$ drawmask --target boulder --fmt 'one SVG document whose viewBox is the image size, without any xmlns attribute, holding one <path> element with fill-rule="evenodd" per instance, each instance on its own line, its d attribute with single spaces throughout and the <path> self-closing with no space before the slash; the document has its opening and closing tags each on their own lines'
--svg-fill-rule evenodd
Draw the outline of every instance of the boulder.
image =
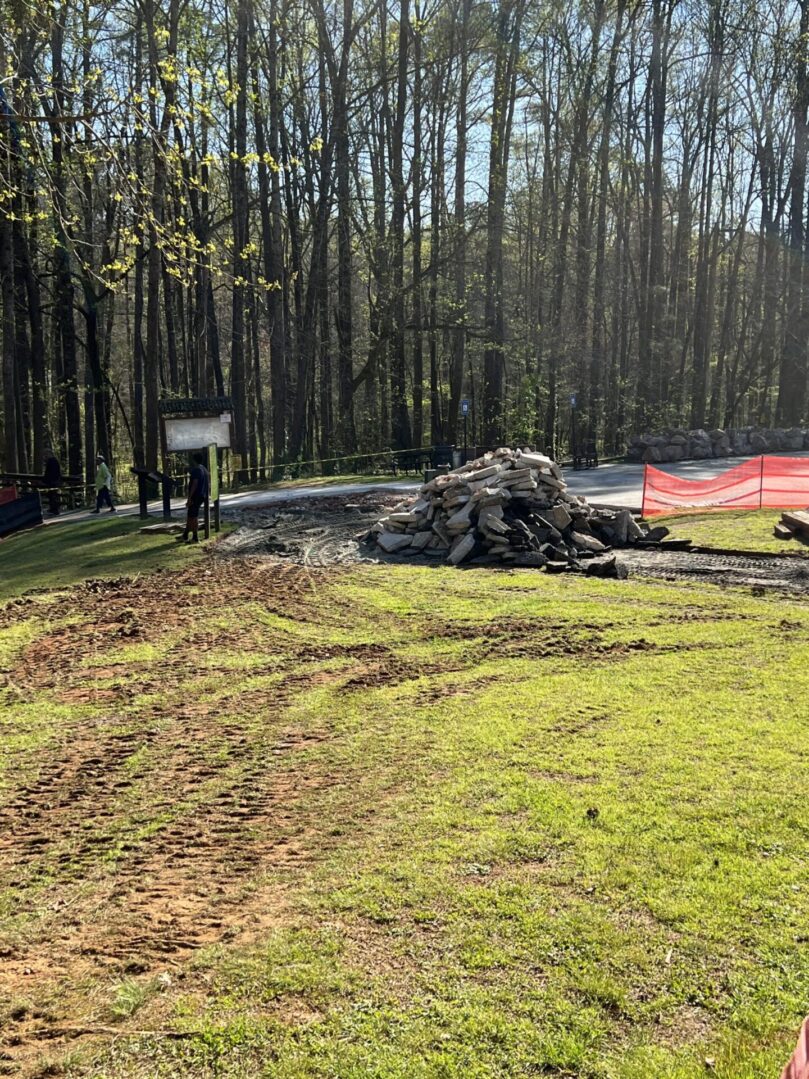
<svg viewBox="0 0 809 1079">
<path fill-rule="evenodd" d="M 661 449 L 661 460 L 665 463 L 671 463 L 679 461 L 683 459 L 685 455 L 681 445 L 670 445 Z"/>
<path fill-rule="evenodd" d="M 749 433 L 745 431 L 736 431 L 731 434 L 731 446 L 736 456 L 745 456 L 751 454 L 751 448 L 749 438 Z"/>
</svg>

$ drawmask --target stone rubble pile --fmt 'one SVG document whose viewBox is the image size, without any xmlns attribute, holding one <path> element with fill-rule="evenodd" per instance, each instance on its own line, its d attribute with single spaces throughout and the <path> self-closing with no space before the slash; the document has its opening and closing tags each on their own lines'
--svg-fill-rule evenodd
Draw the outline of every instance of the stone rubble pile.
<svg viewBox="0 0 809 1079">
<path fill-rule="evenodd" d="M 689 430 L 673 429 L 656 434 L 646 434 L 632 437 L 627 452 L 628 459 L 651 464 L 668 463 L 684 460 L 701 460 L 713 458 L 755 456 L 768 453 L 797 451 L 809 449 L 809 430 L 797 427 L 789 429 L 768 429 L 752 427 L 738 429 Z"/>
<path fill-rule="evenodd" d="M 552 572 L 578 568 L 593 575 L 626 577 L 626 567 L 608 554 L 611 548 L 663 538 L 667 530 L 658 528 L 657 535 L 644 533 L 628 509 L 595 509 L 585 499 L 568 492 L 558 465 L 545 455 L 529 450 L 500 448 L 422 485 L 418 499 L 401 503 L 374 525 L 366 539 L 388 553 L 444 558 L 451 564 L 470 563 L 545 567 Z"/>
</svg>

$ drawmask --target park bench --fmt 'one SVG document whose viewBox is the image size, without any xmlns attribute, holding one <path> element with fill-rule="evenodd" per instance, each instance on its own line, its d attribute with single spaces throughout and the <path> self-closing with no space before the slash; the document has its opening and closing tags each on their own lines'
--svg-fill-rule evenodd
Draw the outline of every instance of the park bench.
<svg viewBox="0 0 809 1079">
<path fill-rule="evenodd" d="M 410 450 L 406 451 L 398 451 L 392 454 L 393 475 L 397 475 L 400 471 L 406 473 L 412 472 L 417 473 L 423 471 L 425 467 L 430 467 L 432 460 L 431 450 Z"/>
<path fill-rule="evenodd" d="M 573 454 L 573 466 L 574 470 L 597 468 L 599 463 L 597 449 L 595 441 L 590 440 L 582 447 L 578 447 Z"/>
</svg>

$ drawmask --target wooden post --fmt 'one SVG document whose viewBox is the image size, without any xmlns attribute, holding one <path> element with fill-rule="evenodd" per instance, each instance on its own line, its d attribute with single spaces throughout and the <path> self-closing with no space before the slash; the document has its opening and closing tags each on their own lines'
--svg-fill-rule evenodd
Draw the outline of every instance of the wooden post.
<svg viewBox="0 0 809 1079">
<path fill-rule="evenodd" d="M 141 520 L 148 519 L 147 490 L 147 474 L 142 471 L 137 473 L 139 504 L 139 515 Z"/>
<path fill-rule="evenodd" d="M 211 517 L 210 510 L 210 500 L 208 495 L 206 495 L 204 506 L 204 535 L 207 540 L 210 536 L 210 521 Z"/>
<path fill-rule="evenodd" d="M 162 485 L 162 495 L 163 517 L 166 521 L 171 520 L 171 498 L 172 482 L 169 476 L 163 473 Z"/>
<path fill-rule="evenodd" d="M 165 423 L 165 416 L 161 411 L 160 416 L 159 427 L 161 447 L 162 467 L 163 478 L 162 484 L 163 520 L 171 520 L 171 506 L 170 502 L 172 485 L 169 476 L 169 455 L 167 447 L 167 443 Z"/>
</svg>

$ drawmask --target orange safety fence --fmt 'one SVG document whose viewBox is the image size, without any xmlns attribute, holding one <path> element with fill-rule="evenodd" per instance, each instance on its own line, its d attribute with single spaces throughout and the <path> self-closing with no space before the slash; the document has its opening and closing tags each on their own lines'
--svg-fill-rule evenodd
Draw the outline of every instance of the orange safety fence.
<svg viewBox="0 0 809 1079">
<path fill-rule="evenodd" d="M 649 465 L 645 465 L 642 512 L 645 517 L 669 513 L 679 509 L 748 509 L 771 508 L 779 509 L 802 508 L 809 506 L 809 458 L 795 458 L 775 456 L 763 456 L 745 461 L 712 478 L 705 480 L 691 480 L 669 474 Z"/>
</svg>

